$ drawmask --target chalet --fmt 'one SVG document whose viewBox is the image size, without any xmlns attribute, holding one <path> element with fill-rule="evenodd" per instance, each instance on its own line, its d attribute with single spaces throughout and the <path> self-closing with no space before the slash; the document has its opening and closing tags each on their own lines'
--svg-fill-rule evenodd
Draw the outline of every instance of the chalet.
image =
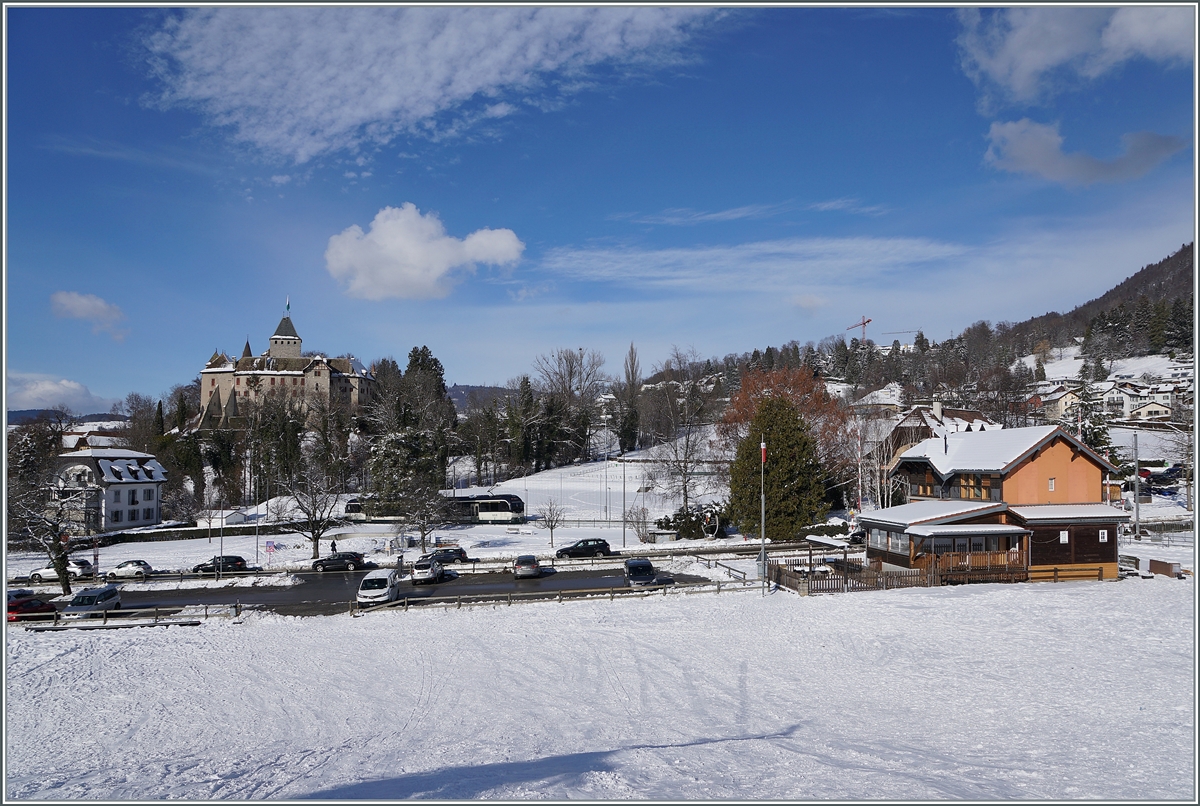
<svg viewBox="0 0 1200 806">
<path fill-rule="evenodd" d="M 1056 426 L 1037 427 L 950 434 L 924 441 L 901 454 L 892 473 L 909 489 L 910 504 L 860 514 L 860 522 L 867 533 L 867 557 L 906 568 L 935 567 L 944 574 L 972 580 L 1035 579 L 1062 574 L 1117 577 L 1116 531 L 1129 515 L 1105 502 L 1105 477 L 1117 469 L 1069 433 Z"/>
<path fill-rule="evenodd" d="M 153 455 L 122 448 L 85 448 L 60 455 L 57 459 L 50 494 L 55 499 L 71 497 L 79 502 L 79 518 L 73 529 L 81 533 L 93 533 L 125 528 L 151 526 L 161 522 L 161 490 L 166 481 L 166 471 Z"/>
</svg>

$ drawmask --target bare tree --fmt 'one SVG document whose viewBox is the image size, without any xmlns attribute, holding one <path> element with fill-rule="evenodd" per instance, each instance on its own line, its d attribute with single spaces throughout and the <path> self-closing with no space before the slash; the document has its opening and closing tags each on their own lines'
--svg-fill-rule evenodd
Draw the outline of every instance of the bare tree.
<svg viewBox="0 0 1200 806">
<path fill-rule="evenodd" d="M 561 348 L 552 353 L 534 358 L 534 369 L 538 379 L 538 390 L 543 394 L 562 401 L 566 408 L 566 435 L 569 449 L 565 458 L 584 458 L 587 454 L 591 438 L 595 431 L 597 399 L 609 382 L 602 369 L 606 359 L 597 351 L 586 351 L 581 347 L 576 350 Z"/>
<path fill-rule="evenodd" d="M 401 485 L 393 502 L 393 511 L 399 518 L 393 531 L 398 535 L 407 530 L 417 531 L 420 536 L 421 552 L 425 553 L 428 549 L 428 537 L 436 528 L 443 527 L 448 521 L 449 503 L 445 497 L 440 494 L 435 486 L 418 479 L 410 479 Z"/>
<path fill-rule="evenodd" d="M 710 374 L 693 348 L 686 351 L 674 346 L 671 355 L 657 371 L 662 380 L 643 396 L 651 404 L 649 422 L 656 445 L 649 451 L 656 471 L 657 485 L 666 495 L 682 499 L 683 510 L 688 510 L 694 497 L 706 487 L 715 458 L 712 449 L 710 427 L 719 412 L 720 402 L 719 374 L 715 370 Z"/>
<path fill-rule="evenodd" d="M 312 559 L 319 559 L 320 541 L 328 532 L 344 523 L 344 517 L 339 513 L 341 506 L 337 482 L 319 468 L 309 464 L 285 482 L 285 489 L 294 500 L 294 510 L 300 514 L 300 529 L 312 543 Z"/>
<path fill-rule="evenodd" d="M 554 548 L 554 530 L 564 525 L 566 512 L 560 504 L 552 499 L 548 499 L 535 510 L 539 516 L 538 527 L 549 530 L 551 548 Z"/>
<path fill-rule="evenodd" d="M 649 510 L 644 506 L 636 506 L 628 509 L 625 514 L 626 521 L 634 531 L 640 542 L 647 543 L 651 542 L 651 521 L 649 517 Z"/>
</svg>

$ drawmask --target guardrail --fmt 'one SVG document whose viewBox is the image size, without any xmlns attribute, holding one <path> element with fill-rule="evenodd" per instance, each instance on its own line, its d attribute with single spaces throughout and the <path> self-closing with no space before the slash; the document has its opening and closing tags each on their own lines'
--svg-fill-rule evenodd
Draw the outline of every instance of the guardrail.
<svg viewBox="0 0 1200 806">
<path fill-rule="evenodd" d="M 172 607 L 159 607 L 139 609 L 116 609 L 95 614 L 82 615 L 78 617 L 66 617 L 59 611 L 45 615 L 32 614 L 21 618 L 26 630 L 35 632 L 58 631 L 77 629 L 117 629 L 158 626 L 197 626 L 211 617 L 240 618 L 242 608 L 239 601 L 232 605 L 195 605 Z"/>
<path fill-rule="evenodd" d="M 502 605 L 511 606 L 514 602 L 552 601 L 563 602 L 569 599 L 615 600 L 616 596 L 642 598 L 675 593 L 682 595 L 711 592 L 719 594 L 725 591 L 758 590 L 748 583 L 716 582 L 678 583 L 673 585 L 647 586 L 643 588 L 613 587 L 582 589 L 568 591 L 465 595 L 438 597 L 406 597 L 393 602 L 367 607 L 359 607 L 353 602 L 349 603 L 351 615 L 357 617 L 367 613 L 391 609 L 399 609 L 407 612 L 409 608 L 440 607 L 453 607 L 460 610 L 464 605 L 468 607 L 482 605 L 497 606 Z"/>
<path fill-rule="evenodd" d="M 739 579 L 743 582 L 747 582 L 747 574 L 743 571 L 716 560 L 701 556 L 697 556 L 696 560 L 702 563 L 708 568 L 719 568 L 724 570 L 730 574 L 731 578 Z"/>
</svg>

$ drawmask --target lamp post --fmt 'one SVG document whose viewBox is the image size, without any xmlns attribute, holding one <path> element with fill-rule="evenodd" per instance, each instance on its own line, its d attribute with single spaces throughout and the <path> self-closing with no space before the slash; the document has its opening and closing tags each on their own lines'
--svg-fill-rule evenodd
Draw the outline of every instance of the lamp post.
<svg viewBox="0 0 1200 806">
<path fill-rule="evenodd" d="M 626 463 L 624 459 L 619 459 L 622 465 L 622 547 L 625 548 L 626 544 L 627 510 L 626 505 Z"/>
<path fill-rule="evenodd" d="M 760 444 L 761 455 L 760 476 L 760 530 L 761 546 L 760 557 L 761 561 L 762 595 L 765 596 L 767 591 L 767 559 L 765 547 L 765 472 L 766 444 L 764 439 Z"/>
<path fill-rule="evenodd" d="M 607 477 L 608 473 L 609 442 L 608 421 L 610 416 L 606 413 L 603 417 L 605 432 L 605 439 L 604 448 L 605 452 L 604 463 L 604 485 L 605 489 L 604 502 L 604 519 L 607 527 L 609 519 L 609 512 L 608 481 Z"/>
<path fill-rule="evenodd" d="M 219 581 L 221 577 L 221 571 L 223 563 L 223 532 L 225 516 L 223 503 L 223 497 L 220 501 L 221 513 L 221 522 L 219 538 L 219 543 L 220 547 L 218 560 L 216 564 L 216 577 Z"/>
</svg>

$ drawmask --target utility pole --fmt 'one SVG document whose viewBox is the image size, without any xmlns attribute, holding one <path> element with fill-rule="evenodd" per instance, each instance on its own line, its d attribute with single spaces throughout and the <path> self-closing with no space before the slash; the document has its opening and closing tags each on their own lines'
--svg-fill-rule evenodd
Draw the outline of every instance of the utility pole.
<svg viewBox="0 0 1200 806">
<path fill-rule="evenodd" d="M 765 472 L 766 444 L 764 439 L 760 444 L 761 455 L 760 476 L 760 527 L 761 549 L 760 553 L 762 586 L 762 595 L 765 596 L 767 592 L 767 558 L 765 546 Z"/>
<path fill-rule="evenodd" d="M 1140 529 L 1140 474 L 1138 450 L 1138 436 L 1136 432 L 1133 435 L 1133 444 L 1135 472 L 1134 483 L 1134 507 L 1135 539 L 1140 539 L 1141 534 Z"/>
</svg>

